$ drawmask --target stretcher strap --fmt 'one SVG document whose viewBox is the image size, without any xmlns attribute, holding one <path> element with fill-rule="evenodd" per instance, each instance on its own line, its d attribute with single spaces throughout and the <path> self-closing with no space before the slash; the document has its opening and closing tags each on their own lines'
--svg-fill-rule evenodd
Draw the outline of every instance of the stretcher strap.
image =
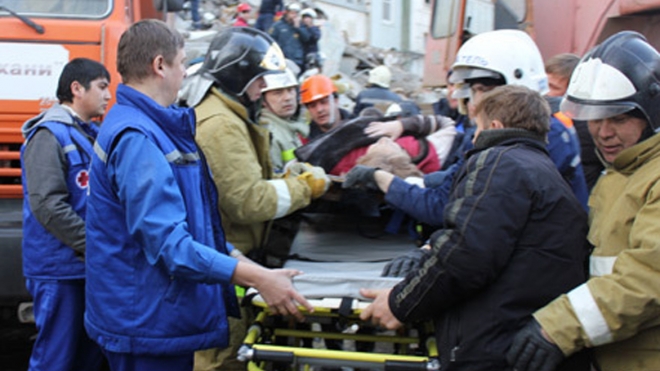
<svg viewBox="0 0 660 371">
<path fill-rule="evenodd" d="M 353 298 L 349 297 L 342 297 L 340 305 L 338 309 L 338 314 L 343 317 L 348 317 L 352 315 L 353 313 L 352 305 L 353 301 Z"/>
</svg>

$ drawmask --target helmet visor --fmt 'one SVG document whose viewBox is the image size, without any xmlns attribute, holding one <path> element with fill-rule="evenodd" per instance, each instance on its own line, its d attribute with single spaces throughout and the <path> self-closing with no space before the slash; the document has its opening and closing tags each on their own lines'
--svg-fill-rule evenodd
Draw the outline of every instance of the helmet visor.
<svg viewBox="0 0 660 371">
<path fill-rule="evenodd" d="M 560 104 L 560 110 L 572 119 L 585 121 L 605 119 L 619 115 L 630 111 L 636 108 L 635 104 L 628 102 L 622 102 L 602 104 L 590 104 L 582 102 L 577 102 L 569 98 L 565 97 Z"/>
<path fill-rule="evenodd" d="M 470 85 L 466 83 L 461 83 L 457 84 L 450 98 L 456 99 L 460 99 L 469 98 L 471 94 L 471 92 Z"/>
<path fill-rule="evenodd" d="M 449 82 L 454 84 L 459 83 L 463 83 L 467 80 L 483 78 L 501 79 L 502 75 L 494 71 L 478 68 L 464 68 L 458 67 L 453 70 L 453 72 L 449 78 Z"/>
</svg>

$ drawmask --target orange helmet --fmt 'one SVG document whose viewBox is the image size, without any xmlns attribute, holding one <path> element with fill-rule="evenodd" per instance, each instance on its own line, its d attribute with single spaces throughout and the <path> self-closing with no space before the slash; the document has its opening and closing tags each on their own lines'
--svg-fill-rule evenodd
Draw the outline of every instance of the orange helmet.
<svg viewBox="0 0 660 371">
<path fill-rule="evenodd" d="M 338 91 L 332 80 L 326 76 L 317 74 L 309 77 L 302 83 L 300 89 L 301 103 L 306 104 L 326 97 Z"/>
</svg>

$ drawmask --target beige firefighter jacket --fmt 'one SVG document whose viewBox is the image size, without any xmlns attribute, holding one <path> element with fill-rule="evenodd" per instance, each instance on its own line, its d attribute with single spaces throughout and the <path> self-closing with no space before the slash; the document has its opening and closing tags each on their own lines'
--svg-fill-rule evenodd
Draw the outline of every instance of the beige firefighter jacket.
<svg viewBox="0 0 660 371">
<path fill-rule="evenodd" d="M 533 315 L 566 355 L 585 347 L 594 347 L 596 359 L 603 371 L 660 370 L 660 135 L 656 135 L 638 144 L 622 151 L 598 181 L 589 200 L 590 211 L 590 223 L 589 240 L 595 247 L 590 260 L 590 280 L 555 300 Z"/>
<path fill-rule="evenodd" d="M 242 252 L 246 253 L 262 244 L 267 224 L 270 220 L 284 216 L 308 205 L 311 199 L 311 192 L 305 181 L 294 177 L 285 179 L 273 179 L 273 173 L 269 155 L 269 133 L 267 129 L 250 121 L 246 108 L 238 102 L 215 88 L 211 88 L 205 97 L 195 109 L 197 120 L 196 140 L 206 157 L 212 172 L 219 195 L 219 207 L 227 240 Z"/>
</svg>

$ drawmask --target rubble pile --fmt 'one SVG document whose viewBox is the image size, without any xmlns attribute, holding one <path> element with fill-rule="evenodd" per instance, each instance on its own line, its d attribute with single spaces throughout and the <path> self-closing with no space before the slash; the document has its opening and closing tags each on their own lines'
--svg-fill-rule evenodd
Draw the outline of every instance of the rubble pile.
<svg viewBox="0 0 660 371">
<path fill-rule="evenodd" d="M 424 55 L 377 48 L 359 43 L 347 43 L 347 37 L 325 20 L 329 15 L 321 9 L 315 8 L 320 17 L 322 32 L 319 48 L 325 57 L 323 73 L 334 79 L 342 94 L 341 105 L 345 108 L 351 108 L 355 97 L 366 86 L 369 70 L 380 65 L 389 66 L 393 77 L 390 89 L 408 99 L 415 101 L 426 113 L 430 113 L 430 105 L 442 96 L 442 91 L 430 91 L 422 86 L 421 75 L 409 72 L 412 63 L 419 63 Z M 186 49 L 189 62 L 197 62 L 202 60 L 211 41 L 217 31 L 232 25 L 236 12 L 236 7 L 241 1 L 201 0 L 200 5 L 200 14 L 203 22 L 209 29 L 201 31 L 193 31 L 191 27 L 192 22 L 189 7 L 177 15 L 176 26 L 186 37 Z M 258 1 L 249 1 L 255 14 L 252 20 L 254 22 L 258 8 Z"/>
</svg>

